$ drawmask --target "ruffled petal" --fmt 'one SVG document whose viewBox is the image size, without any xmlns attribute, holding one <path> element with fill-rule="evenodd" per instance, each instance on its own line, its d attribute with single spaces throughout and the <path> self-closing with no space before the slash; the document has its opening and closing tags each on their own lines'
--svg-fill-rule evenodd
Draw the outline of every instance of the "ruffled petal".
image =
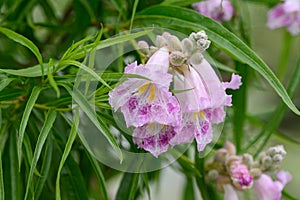
<svg viewBox="0 0 300 200">
<path fill-rule="evenodd" d="M 127 102 L 120 108 L 124 116 L 126 123 L 127 127 L 132 126 L 138 127 L 148 123 L 155 123 L 155 122 L 163 124 L 172 125 L 176 125 L 181 123 L 180 106 L 176 98 L 169 92 L 163 90 L 159 88 L 153 84 L 149 84 L 144 90 L 143 92 L 139 92 L 131 96 Z"/>
<path fill-rule="evenodd" d="M 284 185 L 285 185 L 289 182 L 291 181 L 292 177 L 292 176 L 289 172 L 281 170 L 282 171 L 278 172 L 276 176 L 279 181 Z"/>
<path fill-rule="evenodd" d="M 133 139 L 134 143 L 138 145 L 138 147 L 150 152 L 153 156 L 157 157 L 161 154 L 167 151 L 170 143 L 170 141 L 176 134 L 176 128 L 172 126 L 168 126 L 156 123 L 152 123 L 154 124 L 149 124 L 139 127 L 135 128 L 134 132 L 133 133 Z"/>
<path fill-rule="evenodd" d="M 225 90 L 226 89 L 231 89 L 235 90 L 239 88 L 242 84 L 241 80 L 241 76 L 234 74 L 232 74 L 231 81 L 229 82 L 224 82 L 222 83 Z"/>
<path fill-rule="evenodd" d="M 271 177 L 265 174 L 262 174 L 259 179 L 254 182 L 254 186 L 256 190 L 260 200 L 280 200 L 281 198 L 281 192 L 283 188 L 283 184 L 281 182 L 277 181 L 273 181 Z"/>
</svg>

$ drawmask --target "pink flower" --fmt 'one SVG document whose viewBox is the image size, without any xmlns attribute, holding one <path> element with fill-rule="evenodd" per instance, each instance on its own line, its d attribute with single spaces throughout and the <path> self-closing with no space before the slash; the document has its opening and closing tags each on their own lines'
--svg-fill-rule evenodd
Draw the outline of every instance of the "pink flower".
<svg viewBox="0 0 300 200">
<path fill-rule="evenodd" d="M 287 29 L 292 35 L 296 35 L 300 33 L 300 0 L 285 0 L 284 3 L 281 3 L 276 6 L 268 12 L 268 17 L 267 26 L 271 29 L 276 29 L 282 27 L 287 27 Z"/>
<path fill-rule="evenodd" d="M 168 125 L 164 125 L 157 123 L 151 123 L 153 124 L 149 124 L 139 127 L 135 128 L 134 132 L 133 133 L 133 139 L 134 143 L 138 145 L 138 147 L 150 152 L 150 153 L 156 157 L 162 153 L 166 152 L 168 149 L 170 142 L 171 139 L 175 136 L 177 132 L 176 127 L 175 127 Z"/>
<path fill-rule="evenodd" d="M 230 169 L 230 175 L 234 186 L 239 189 L 244 189 L 251 188 L 253 183 L 253 177 L 251 176 L 249 171 L 246 165 L 243 164 L 238 161 L 235 161 L 231 164 Z"/>
<path fill-rule="evenodd" d="M 213 137 L 212 132 L 212 125 L 223 122 L 225 118 L 224 106 L 231 106 L 231 96 L 226 94 L 225 89 L 238 89 L 241 84 L 241 77 L 233 74 L 230 82 L 221 82 L 211 65 L 203 58 L 200 64 L 198 64 L 191 62 L 189 66 L 182 68 L 183 75 L 177 73 L 174 77 L 174 89 L 183 92 L 175 93 L 183 112 L 183 118 L 181 126 L 177 135 L 171 141 L 172 145 L 191 142 L 194 138 L 196 139 L 199 151 L 203 150 L 207 144 L 211 142 Z"/>
<path fill-rule="evenodd" d="M 219 22 L 223 21 L 227 21 L 231 19 L 233 15 L 234 11 L 234 9 L 232 5 L 229 0 L 207 0 L 196 3 L 195 3 L 192 5 L 194 9 L 203 15 L 204 15 L 213 19 Z"/>
<path fill-rule="evenodd" d="M 282 195 L 281 193 L 284 187 L 291 179 L 292 178 L 290 173 L 284 171 L 280 171 L 277 175 L 277 181 L 273 181 L 271 177 L 265 174 L 262 174 L 258 179 L 254 181 L 254 186 L 258 195 L 259 199 L 260 200 L 280 200 Z M 238 200 L 238 197 L 236 192 L 233 187 L 229 184 L 223 186 L 225 194 L 224 195 L 224 200 Z"/>
<path fill-rule="evenodd" d="M 284 187 L 291 179 L 291 174 L 287 172 L 283 171 L 280 171 L 277 175 L 278 181 L 273 181 L 271 177 L 265 174 L 262 174 L 259 179 L 254 182 L 254 186 L 258 194 L 260 200 L 280 200 L 282 195 L 281 193 Z"/>
<path fill-rule="evenodd" d="M 167 73 L 169 65 L 169 52 L 163 48 L 154 53 L 145 66 L 136 64 L 136 62 L 129 65 L 125 68 L 125 73 L 130 74 L 134 74 L 142 76 L 148 79 L 138 78 L 130 78 L 118 86 L 113 90 L 109 92 L 109 102 L 115 111 L 120 108 L 124 116 L 127 127 L 132 126 L 139 127 L 149 123 L 153 123 L 155 122 L 168 125 L 171 124 L 175 125 L 180 123 L 180 113 L 179 115 L 180 108 L 177 100 L 169 90 L 170 83 L 172 80 L 172 75 Z"/>
</svg>

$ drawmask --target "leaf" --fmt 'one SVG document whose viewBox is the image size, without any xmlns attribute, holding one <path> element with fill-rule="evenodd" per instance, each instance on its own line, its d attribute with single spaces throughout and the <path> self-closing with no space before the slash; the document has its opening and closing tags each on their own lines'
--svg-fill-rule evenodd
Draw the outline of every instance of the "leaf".
<svg viewBox="0 0 300 200">
<path fill-rule="evenodd" d="M 74 117 L 74 121 L 72 125 L 69 137 L 65 146 L 65 148 L 60 162 L 57 174 L 56 183 L 56 199 L 59 200 L 61 199 L 60 190 L 60 174 L 64 164 L 71 150 L 73 142 L 74 142 L 77 135 L 77 133 L 79 122 L 79 112 L 77 108 Z"/>
<path fill-rule="evenodd" d="M 123 177 L 118 190 L 115 200 L 123 200 L 125 199 L 130 200 L 134 200 L 135 198 L 135 193 L 137 189 L 138 183 L 139 174 L 137 173 L 124 173 Z"/>
<path fill-rule="evenodd" d="M 39 198 L 45 186 L 45 184 L 49 174 L 51 165 L 52 164 L 52 160 L 53 144 L 52 139 L 49 137 L 48 137 L 46 145 L 45 153 L 43 157 L 42 165 L 41 170 L 41 175 L 37 181 L 36 187 L 35 190 L 35 199 L 41 199 Z"/>
<path fill-rule="evenodd" d="M 62 65 L 72 65 L 77 67 L 83 70 L 88 73 L 101 83 L 109 88 L 111 87 L 97 74 L 97 73 L 83 64 L 77 61 L 73 60 L 64 60 L 59 63 Z"/>
<path fill-rule="evenodd" d="M 22 191 L 21 188 L 21 177 L 18 171 L 17 147 L 16 143 L 17 137 L 16 131 L 15 129 L 11 127 L 8 132 L 9 132 L 9 137 L 7 147 L 4 153 L 4 155 L 8 155 L 4 157 L 3 156 L 4 162 L 3 161 L 4 166 L 3 169 L 4 181 L 5 195 L 5 199 L 14 200 L 21 200 Z"/>
<path fill-rule="evenodd" d="M 32 90 L 31 94 L 26 105 L 21 121 L 19 129 L 19 135 L 18 139 L 17 148 L 19 164 L 19 170 L 21 166 L 21 164 L 22 146 L 24 137 L 25 130 L 29 119 L 30 114 L 37 99 L 42 89 L 41 87 L 35 86 Z"/>
<path fill-rule="evenodd" d="M 57 98 L 61 97 L 60 96 L 60 91 L 53 77 L 52 72 L 51 73 L 50 67 L 54 65 L 54 63 L 53 59 L 50 59 L 48 65 L 47 75 L 49 82 L 49 83 L 53 88 L 56 92 L 57 94 Z"/>
<path fill-rule="evenodd" d="M 75 162 L 72 156 L 69 156 L 66 161 L 64 168 L 66 170 L 63 170 L 61 177 L 62 184 L 62 188 L 64 192 L 66 197 L 65 199 L 80 200 L 88 200 L 88 195 L 84 180 L 78 164 Z"/>
<path fill-rule="evenodd" d="M 48 64 L 43 64 L 43 70 L 42 69 L 40 66 L 41 65 L 37 65 L 30 67 L 22 69 L 14 70 L 16 69 L 0 69 L 0 72 L 3 72 L 12 75 L 24 77 L 38 77 L 42 76 L 43 73 L 42 72 L 48 73 L 48 69 L 46 68 L 44 70 L 44 67 L 49 67 L 48 66 Z"/>
<path fill-rule="evenodd" d="M 98 162 L 87 150 L 85 152 L 89 159 L 96 174 L 98 180 L 100 184 L 102 192 L 103 192 L 103 196 L 104 200 L 109 200 L 107 191 L 106 186 L 106 184 L 105 179 Z"/>
<path fill-rule="evenodd" d="M 42 149 L 49 133 L 51 129 L 56 118 L 56 111 L 51 109 L 47 113 L 46 118 L 40 133 L 37 141 L 34 153 L 32 162 L 31 164 L 29 173 L 26 188 L 25 197 L 24 199 L 26 200 L 28 195 L 29 190 L 32 184 L 33 174 L 40 156 Z"/>
<path fill-rule="evenodd" d="M 33 45 L 35 44 L 23 36 L 9 29 L 2 27 L 0 27 L 0 32 L 1 32 L 9 38 L 14 41 L 28 48 L 36 57 L 38 61 L 42 72 L 42 76 L 44 75 L 43 60 L 41 55 L 37 46 Z"/>
<path fill-rule="evenodd" d="M 181 199 L 189 200 L 193 200 L 195 199 L 195 195 L 193 185 L 193 179 L 191 178 L 187 178 L 187 179 L 184 190 L 183 194 L 183 198 Z"/>
<path fill-rule="evenodd" d="M 5 194 L 4 185 L 3 176 L 2 161 L 2 151 L 0 151 L 0 199 L 4 200 L 5 198 Z"/>
<path fill-rule="evenodd" d="M 90 104 L 87 99 L 83 96 L 81 92 L 74 88 L 72 92 L 71 87 L 65 84 L 62 84 L 62 85 L 69 93 L 72 96 L 73 100 L 74 101 L 79 105 L 82 110 L 88 117 L 100 132 L 103 134 L 114 149 L 116 152 L 120 160 L 121 163 L 123 159 L 122 152 L 115 138 L 112 134 L 108 128 L 102 121 L 98 121 L 95 112 Z"/>
<path fill-rule="evenodd" d="M 14 80 L 14 79 L 9 78 L 5 78 L 1 80 L 0 83 L 0 92 L 6 87 L 10 84 L 10 82 Z"/>
<path fill-rule="evenodd" d="M 143 11 L 137 15 L 135 20 L 149 24 L 157 23 L 161 24 L 165 27 L 172 27 L 176 26 L 182 29 L 186 29 L 196 31 L 205 30 L 210 40 L 215 44 L 221 49 L 230 54 L 237 59 L 243 63 L 247 64 L 263 76 L 269 83 L 286 104 L 295 114 L 300 115 L 300 112 L 293 103 L 287 92 L 279 80 L 272 71 L 257 54 L 240 39 L 235 35 L 217 22 L 207 17 L 201 15 L 197 12 L 193 11 L 189 9 L 172 6 L 153 6 Z"/>
<path fill-rule="evenodd" d="M 133 11 L 132 9 L 132 14 L 130 22 L 130 27 L 129 29 L 131 32 L 132 28 L 134 19 L 136 12 L 137 7 L 139 2 L 139 0 L 134 0 Z"/>
<path fill-rule="evenodd" d="M 119 44 L 129 41 L 134 39 L 148 34 L 152 32 L 154 30 L 151 28 L 144 28 L 143 30 L 136 33 L 131 33 L 123 35 L 120 35 L 106 39 L 106 40 L 99 41 L 99 43 L 96 48 L 98 50 L 102 49 Z M 77 59 L 85 57 L 87 53 L 88 53 L 94 49 L 95 45 L 94 42 L 93 44 L 89 44 L 85 46 L 83 46 L 79 48 L 75 51 L 74 52 L 72 56 L 72 59 Z"/>
</svg>

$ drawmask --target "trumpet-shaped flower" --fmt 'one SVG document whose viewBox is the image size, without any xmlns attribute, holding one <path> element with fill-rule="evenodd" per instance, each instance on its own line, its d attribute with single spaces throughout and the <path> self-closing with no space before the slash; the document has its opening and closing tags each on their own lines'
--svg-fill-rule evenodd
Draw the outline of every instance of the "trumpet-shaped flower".
<svg viewBox="0 0 300 200">
<path fill-rule="evenodd" d="M 256 190 L 260 200 L 280 200 L 282 195 L 281 193 L 285 185 L 291 180 L 291 176 L 290 173 L 284 171 L 280 171 L 277 175 L 277 177 L 278 181 L 273 181 L 271 177 L 265 174 L 262 174 L 259 179 L 254 182 L 254 186 Z"/>
<path fill-rule="evenodd" d="M 234 9 L 232 5 L 229 0 L 207 0 L 196 3 L 195 3 L 192 5 L 194 9 L 203 15 L 204 15 L 213 19 L 219 22 L 223 21 L 227 21 L 231 19 L 233 15 L 234 11 Z"/>
<path fill-rule="evenodd" d="M 183 120 L 181 126 L 181 128 L 178 133 L 171 142 L 173 145 L 183 143 L 190 142 L 194 138 L 196 139 L 198 146 L 198 150 L 202 151 L 206 145 L 211 142 L 213 137 L 212 132 L 212 125 L 223 122 L 225 118 L 224 106 L 231 106 L 231 96 L 226 94 L 225 89 L 238 89 L 241 84 L 241 77 L 233 74 L 230 82 L 221 82 L 210 64 L 203 58 L 200 63 L 195 63 L 191 62 L 189 66 L 182 67 L 182 75 L 177 73 L 174 77 L 174 90 L 183 91 L 175 94 L 181 106 L 183 114 Z"/>
<path fill-rule="evenodd" d="M 274 29 L 282 27 L 287 27 L 287 29 L 292 35 L 296 35 L 300 33 L 300 0 L 285 0 L 284 2 L 279 4 L 272 9 L 268 12 L 268 18 L 267 25 L 270 29 Z"/>
<path fill-rule="evenodd" d="M 169 55 L 166 49 L 163 48 L 154 53 L 145 66 L 136 64 L 136 62 L 129 65 L 125 68 L 125 74 L 133 74 L 145 77 L 146 78 L 130 78 L 118 86 L 109 93 L 109 102 L 115 111 L 120 108 L 124 116 L 127 126 L 133 126 L 138 127 L 146 124 L 155 122 L 165 124 L 173 124 L 180 123 L 179 104 L 176 98 L 168 91 L 172 76 L 167 73 L 169 65 Z"/>
</svg>

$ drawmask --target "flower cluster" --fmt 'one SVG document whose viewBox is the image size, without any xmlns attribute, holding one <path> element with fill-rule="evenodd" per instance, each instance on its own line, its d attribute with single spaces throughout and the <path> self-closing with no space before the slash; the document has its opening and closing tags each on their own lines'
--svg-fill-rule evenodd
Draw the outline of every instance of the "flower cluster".
<svg viewBox="0 0 300 200">
<path fill-rule="evenodd" d="M 212 125 L 220 123 L 224 121 L 225 115 L 224 106 L 231 106 L 231 96 L 226 94 L 225 89 L 238 89 L 241 84 L 241 77 L 233 74 L 231 82 L 221 82 L 212 67 L 205 59 L 202 54 L 209 46 L 210 42 L 203 30 L 197 33 L 193 33 L 187 38 L 180 41 L 177 37 L 166 32 L 157 36 L 156 40 L 157 46 L 149 46 L 147 42 L 141 40 L 138 44 L 142 52 L 146 54 L 147 62 L 145 65 L 139 65 L 135 62 L 128 65 L 125 69 L 125 74 L 133 74 L 145 77 L 146 78 L 130 78 L 119 85 L 109 93 L 109 103 L 116 112 L 119 108 L 124 116 L 127 127 L 134 126 L 133 141 L 138 147 L 150 152 L 156 157 L 162 153 L 167 151 L 170 145 L 172 146 L 185 143 L 189 143 L 196 139 L 199 151 L 202 151 L 208 143 L 212 142 L 213 134 Z M 171 89 L 175 94 L 171 93 Z"/>
<path fill-rule="evenodd" d="M 223 21 L 228 21 L 232 18 L 234 11 L 234 9 L 232 5 L 229 0 L 207 0 L 192 4 L 193 8 L 200 13 L 221 23 Z"/>
<path fill-rule="evenodd" d="M 292 35 L 296 35 L 300 33 L 300 0 L 285 0 L 284 2 L 279 4 L 272 9 L 268 12 L 268 18 L 267 25 L 270 29 L 274 29 L 282 27 L 287 27 L 287 29 Z"/>
<path fill-rule="evenodd" d="M 238 196 L 236 191 L 244 191 L 254 187 L 260 200 L 281 200 L 281 192 L 286 184 L 291 180 L 291 175 L 287 172 L 283 171 L 279 171 L 279 166 L 286 153 L 282 145 L 275 146 L 270 148 L 259 155 L 257 160 L 253 159 L 252 155 L 246 153 L 242 155 L 236 155 L 235 146 L 229 142 L 225 142 L 224 148 L 219 149 L 216 153 L 214 157 L 206 161 L 207 181 L 216 183 L 217 190 L 224 193 L 224 200 L 238 200 Z M 276 179 L 274 182 L 273 177 Z"/>
</svg>

